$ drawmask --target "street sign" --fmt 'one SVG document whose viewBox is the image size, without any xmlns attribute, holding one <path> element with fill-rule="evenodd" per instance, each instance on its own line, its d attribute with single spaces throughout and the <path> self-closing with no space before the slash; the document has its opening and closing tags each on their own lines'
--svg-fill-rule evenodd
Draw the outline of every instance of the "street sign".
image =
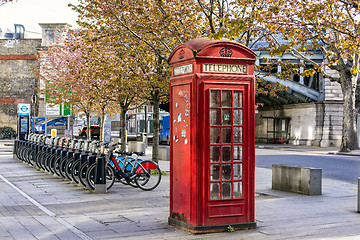
<svg viewBox="0 0 360 240">
<path fill-rule="evenodd" d="M 30 104 L 18 104 L 17 107 L 17 114 L 20 115 L 30 115 Z"/>
<path fill-rule="evenodd" d="M 46 103 L 45 106 L 45 115 L 48 116 L 71 116 L 71 112 L 70 105 L 68 104 L 54 104 Z"/>
</svg>

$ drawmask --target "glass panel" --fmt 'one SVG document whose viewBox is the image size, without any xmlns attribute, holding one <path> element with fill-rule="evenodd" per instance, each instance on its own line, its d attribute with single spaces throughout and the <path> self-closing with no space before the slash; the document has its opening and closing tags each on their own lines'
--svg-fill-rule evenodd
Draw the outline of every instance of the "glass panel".
<svg viewBox="0 0 360 240">
<path fill-rule="evenodd" d="M 222 91 L 222 107 L 231 107 L 231 91 Z"/>
<path fill-rule="evenodd" d="M 233 182 L 233 198 L 242 198 L 242 182 Z"/>
<path fill-rule="evenodd" d="M 231 160 L 231 146 L 223 146 L 222 151 L 222 161 L 225 162 L 230 162 Z"/>
<path fill-rule="evenodd" d="M 210 102 L 210 107 L 220 107 L 220 91 L 218 90 L 214 91 L 211 91 Z"/>
<path fill-rule="evenodd" d="M 242 127 L 234 127 L 233 130 L 234 130 L 233 137 L 233 142 L 236 143 L 242 143 Z"/>
<path fill-rule="evenodd" d="M 221 124 L 220 117 L 220 109 L 211 109 L 210 112 L 210 124 L 213 125 L 219 125 Z"/>
<path fill-rule="evenodd" d="M 234 106 L 232 107 L 242 107 L 242 92 L 237 91 L 235 92 L 234 93 Z"/>
<path fill-rule="evenodd" d="M 220 183 L 211 183 L 210 186 L 210 199 L 220 199 Z"/>
<path fill-rule="evenodd" d="M 225 182 L 223 183 L 222 184 L 222 197 L 223 199 L 227 199 L 231 198 L 231 182 Z"/>
<path fill-rule="evenodd" d="M 210 130 L 210 137 L 211 143 L 220 143 L 220 128 L 218 127 L 211 127 Z"/>
<path fill-rule="evenodd" d="M 223 116 L 222 121 L 223 125 L 231 125 L 231 109 L 224 109 L 222 110 L 223 114 L 222 112 Z"/>
<path fill-rule="evenodd" d="M 234 109 L 233 112 L 233 120 L 234 118 L 233 122 L 234 120 L 233 124 L 236 125 L 242 125 L 242 121 L 243 117 L 242 115 L 243 111 L 242 113 L 243 110 L 241 109 Z"/>
<path fill-rule="evenodd" d="M 233 146 L 233 160 L 234 162 L 238 161 L 242 161 L 242 146 L 235 146 L 237 145 Z"/>
<path fill-rule="evenodd" d="M 229 164 L 223 164 L 222 167 L 222 180 L 231 180 L 231 166 L 233 165 Z"/>
<path fill-rule="evenodd" d="M 222 143 L 231 143 L 231 138 L 232 134 L 231 132 L 232 128 L 223 128 L 222 131 Z"/>
<path fill-rule="evenodd" d="M 211 146 L 210 149 L 210 161 L 213 162 L 219 162 L 220 160 L 220 146 Z"/>
<path fill-rule="evenodd" d="M 212 181 L 216 181 L 220 180 L 220 165 L 218 164 L 213 164 L 215 165 L 211 165 L 210 168 L 210 178 Z"/>
<path fill-rule="evenodd" d="M 234 164 L 233 167 L 233 179 L 236 180 L 242 180 L 242 164 Z"/>
</svg>

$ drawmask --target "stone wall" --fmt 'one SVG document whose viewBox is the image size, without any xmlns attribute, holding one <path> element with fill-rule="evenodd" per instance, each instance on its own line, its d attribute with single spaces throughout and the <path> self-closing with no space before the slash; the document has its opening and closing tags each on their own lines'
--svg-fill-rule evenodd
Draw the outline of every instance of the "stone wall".
<svg viewBox="0 0 360 240">
<path fill-rule="evenodd" d="M 33 70 L 37 65 L 36 54 L 41 45 L 41 39 L 0 39 L 0 83 L 1 81 L 0 90 L 0 127 L 9 126 L 16 129 L 17 113 L 17 103 L 31 103 L 31 98 L 34 93 L 34 89 L 38 86 L 38 80 Z M 36 106 L 32 111 L 32 115 L 36 114 Z"/>
<path fill-rule="evenodd" d="M 256 142 L 261 143 L 267 142 L 266 135 L 267 137 L 267 120 L 265 117 L 290 117 L 290 144 L 299 145 L 311 145 L 324 147 L 333 146 L 339 147 L 341 143 L 343 117 L 342 108 L 342 103 L 335 101 L 328 101 L 321 103 L 311 103 L 293 104 L 277 106 L 272 106 L 260 107 L 256 118 L 255 126 L 256 126 L 255 134 Z"/>
</svg>

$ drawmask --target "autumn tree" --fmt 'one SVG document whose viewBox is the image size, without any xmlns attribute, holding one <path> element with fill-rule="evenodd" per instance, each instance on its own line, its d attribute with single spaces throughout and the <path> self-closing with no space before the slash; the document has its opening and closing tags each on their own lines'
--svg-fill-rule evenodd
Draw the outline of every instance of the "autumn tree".
<svg viewBox="0 0 360 240">
<path fill-rule="evenodd" d="M 324 0 L 320 1 L 300 0 L 292 1 L 269 1 L 267 6 L 261 14 L 263 28 L 270 34 L 268 39 L 269 45 L 268 49 L 270 54 L 277 55 L 288 53 L 302 61 L 310 63 L 314 66 L 314 69 L 308 69 L 305 74 L 312 75 L 318 71 L 322 72 L 323 76 L 331 80 L 340 84 L 343 95 L 343 131 L 340 151 L 348 151 L 358 148 L 357 135 L 357 119 L 359 99 L 359 74 L 360 26 L 357 17 L 360 13 L 360 6 L 358 1 L 350 0 Z M 320 50 L 327 60 L 320 64 L 311 60 L 305 53 L 314 50 Z M 276 35 L 282 35 L 287 42 L 280 44 L 277 40 Z M 328 74 L 327 69 L 334 70 L 337 74 Z M 236 29 L 235 25 L 229 29 Z"/>
<path fill-rule="evenodd" d="M 89 0 L 80 0 L 78 6 L 72 6 L 79 14 L 79 25 L 85 28 L 95 30 L 100 30 L 104 35 L 117 37 L 123 35 L 128 47 L 136 51 L 139 58 L 138 66 L 134 65 L 135 69 L 147 69 L 151 71 L 146 79 L 148 87 L 145 95 L 146 99 L 153 104 L 154 110 L 153 160 L 157 161 L 158 157 L 159 115 L 159 104 L 163 96 L 168 94 L 169 67 L 166 59 L 176 46 L 189 40 L 197 37 L 204 33 L 203 16 L 198 14 L 200 10 L 195 0 L 173 0 L 161 1 L 153 0 L 147 1 L 143 0 L 133 1 L 127 0 L 123 1 L 107 0 L 103 1 Z M 134 60 L 133 64 L 137 64 Z"/>
<path fill-rule="evenodd" d="M 96 94 L 92 94 L 96 89 L 97 79 L 94 79 L 91 69 L 93 68 L 92 62 L 86 59 L 84 55 L 89 49 L 80 38 L 73 38 L 61 44 L 51 46 L 41 52 L 38 59 L 40 67 L 36 71 L 40 79 L 44 84 L 45 86 L 42 90 L 44 94 L 48 96 L 47 101 L 54 104 L 71 104 L 74 111 L 77 112 L 84 112 L 87 120 L 87 126 L 90 126 L 90 119 L 91 115 L 94 111 L 95 103 L 99 102 Z M 90 127 L 87 127 L 87 133 L 88 139 L 91 139 L 91 134 Z"/>
</svg>

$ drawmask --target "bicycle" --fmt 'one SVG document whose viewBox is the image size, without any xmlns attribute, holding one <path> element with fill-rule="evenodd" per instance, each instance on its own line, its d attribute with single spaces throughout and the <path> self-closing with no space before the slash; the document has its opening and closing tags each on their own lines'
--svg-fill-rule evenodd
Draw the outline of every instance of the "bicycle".
<svg viewBox="0 0 360 240">
<path fill-rule="evenodd" d="M 125 156 L 119 156 L 115 157 L 113 153 L 117 144 L 113 143 L 110 143 L 107 150 L 107 153 L 103 152 L 105 154 L 106 162 L 106 180 L 110 180 L 109 185 L 107 182 L 107 189 L 110 189 L 114 183 L 115 177 L 120 181 L 124 181 L 130 185 L 135 186 L 131 183 L 135 183 L 136 186 L 143 190 L 147 191 L 155 189 L 159 184 L 161 180 L 161 170 L 155 162 L 148 160 L 145 161 L 138 159 L 138 156 L 144 154 L 137 152 L 117 152 L 127 155 Z M 97 167 L 96 163 L 90 166 L 87 172 L 87 181 L 92 189 L 95 189 L 95 181 L 96 177 Z M 129 157 L 129 155 L 132 155 L 135 154 L 136 158 Z"/>
</svg>

